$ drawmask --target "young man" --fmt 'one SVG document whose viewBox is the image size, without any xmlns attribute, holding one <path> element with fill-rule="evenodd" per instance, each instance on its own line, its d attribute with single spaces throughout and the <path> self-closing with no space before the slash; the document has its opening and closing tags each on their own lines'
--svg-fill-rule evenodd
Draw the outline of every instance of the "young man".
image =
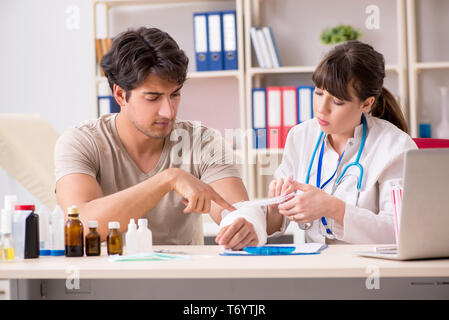
<svg viewBox="0 0 449 320">
<path fill-rule="evenodd" d="M 212 130 L 193 122 L 176 119 L 182 87 L 186 78 L 188 59 L 185 54 L 168 34 L 157 28 L 141 28 L 122 33 L 115 38 L 109 51 L 102 59 L 101 66 L 107 78 L 115 99 L 121 107 L 120 113 L 104 115 L 98 119 L 84 122 L 68 130 L 60 137 L 55 148 L 56 193 L 59 205 L 65 209 L 73 205 L 80 207 L 81 218 L 86 224 L 88 220 L 98 220 L 101 237 L 106 238 L 108 221 L 120 221 L 121 231 L 125 231 L 130 218 L 147 218 L 149 226 L 152 231 L 154 244 L 203 244 L 200 213 L 209 213 L 216 223 L 220 223 L 222 209 L 233 210 L 231 203 L 247 200 L 248 196 L 235 164 L 227 158 L 232 152 L 220 136 Z M 239 218 L 225 228 L 232 229 L 232 236 L 219 241 L 225 247 L 239 249 L 249 245 L 257 245 L 258 241 L 253 225 L 243 218 Z"/>
</svg>

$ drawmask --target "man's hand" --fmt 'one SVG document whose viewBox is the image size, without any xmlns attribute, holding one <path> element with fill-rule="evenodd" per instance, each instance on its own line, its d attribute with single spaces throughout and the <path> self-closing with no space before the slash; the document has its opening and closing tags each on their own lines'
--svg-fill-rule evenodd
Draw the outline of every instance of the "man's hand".
<svg viewBox="0 0 449 320">
<path fill-rule="evenodd" d="M 230 211 L 236 210 L 235 208 L 222 198 L 212 187 L 198 179 L 189 173 L 179 169 L 169 169 L 172 171 L 171 188 L 173 190 L 184 197 L 183 203 L 187 206 L 184 210 L 184 213 L 194 212 L 201 213 L 206 213 L 210 212 L 211 206 L 211 201 L 213 201 L 221 207 Z"/>
<path fill-rule="evenodd" d="M 240 250 L 247 246 L 257 246 L 258 242 L 258 238 L 253 225 L 241 216 L 229 225 L 222 228 L 217 235 L 215 240 L 218 244 L 222 245 L 227 249 Z"/>
</svg>

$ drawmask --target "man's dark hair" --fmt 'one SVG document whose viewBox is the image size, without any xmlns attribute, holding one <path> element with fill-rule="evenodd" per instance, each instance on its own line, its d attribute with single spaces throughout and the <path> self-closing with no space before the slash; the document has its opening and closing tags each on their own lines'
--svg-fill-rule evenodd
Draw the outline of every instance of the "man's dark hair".
<svg viewBox="0 0 449 320">
<path fill-rule="evenodd" d="M 113 85 L 116 84 L 126 91 L 126 102 L 129 99 L 131 90 L 141 85 L 149 74 L 154 74 L 161 78 L 177 84 L 183 84 L 186 78 L 188 62 L 188 58 L 184 52 L 169 34 L 156 28 L 151 28 L 141 27 L 135 30 L 130 30 L 123 32 L 115 37 L 113 41 L 110 49 L 103 57 L 101 61 L 101 67 L 108 80 L 110 88 L 113 92 Z"/>
</svg>

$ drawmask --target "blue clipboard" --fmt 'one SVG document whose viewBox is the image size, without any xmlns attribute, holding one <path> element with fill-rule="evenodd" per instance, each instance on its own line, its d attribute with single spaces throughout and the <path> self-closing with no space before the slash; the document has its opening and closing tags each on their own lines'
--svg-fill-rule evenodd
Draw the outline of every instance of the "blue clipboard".
<svg viewBox="0 0 449 320">
<path fill-rule="evenodd" d="M 219 254 L 225 256 L 268 256 L 291 255 L 313 255 L 320 254 L 323 250 L 327 248 L 327 244 L 323 244 L 318 250 L 311 252 L 295 252 L 296 247 L 292 246 L 275 246 L 267 245 L 269 246 L 249 247 L 245 247 L 240 251 L 236 251 L 228 249 Z"/>
</svg>

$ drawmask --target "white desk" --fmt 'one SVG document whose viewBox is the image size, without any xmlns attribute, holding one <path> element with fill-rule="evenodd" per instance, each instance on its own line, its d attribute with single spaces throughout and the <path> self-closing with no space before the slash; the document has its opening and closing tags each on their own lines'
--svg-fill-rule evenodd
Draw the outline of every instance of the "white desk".
<svg viewBox="0 0 449 320">
<path fill-rule="evenodd" d="M 15 298 L 56 298 L 79 299 L 103 298 L 214 299 L 257 299 L 350 298 L 354 299 L 363 298 L 406 298 L 433 299 L 438 298 L 449 299 L 449 259 L 443 259 L 401 262 L 359 257 L 355 255 L 356 251 L 370 250 L 373 246 L 361 245 L 334 245 L 317 255 L 293 256 L 250 256 L 240 257 L 219 255 L 220 246 L 155 246 L 155 249 L 167 249 L 186 252 L 190 256 L 188 260 L 133 262 L 110 262 L 104 249 L 102 256 L 73 258 L 59 257 L 44 257 L 17 262 L 0 264 L 0 279 L 12 279 L 11 296 Z M 79 289 L 66 288 L 66 280 L 75 285 L 74 278 L 81 279 Z"/>
</svg>

